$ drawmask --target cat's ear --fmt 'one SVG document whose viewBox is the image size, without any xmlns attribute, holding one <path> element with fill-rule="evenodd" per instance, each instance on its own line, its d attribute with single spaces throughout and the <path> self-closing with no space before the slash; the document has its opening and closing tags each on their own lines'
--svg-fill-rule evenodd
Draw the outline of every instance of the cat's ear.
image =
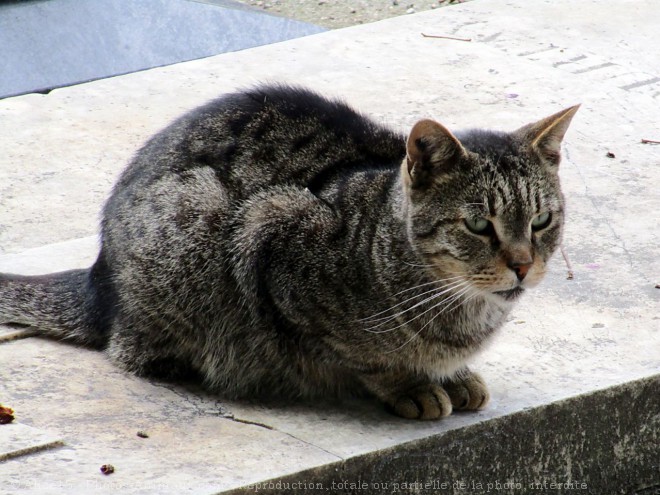
<svg viewBox="0 0 660 495">
<path fill-rule="evenodd" d="M 465 151 L 462 145 L 452 133 L 439 123 L 425 118 L 414 125 L 409 135 L 406 146 L 407 154 L 402 171 L 406 184 L 413 188 L 422 188 L 431 184 L 439 175 L 452 169 L 463 155 Z"/>
<path fill-rule="evenodd" d="M 539 121 L 525 126 L 519 129 L 514 133 L 528 146 L 552 166 L 557 167 L 560 161 L 560 153 L 561 143 L 572 119 L 581 105 L 575 105 L 543 119 Z"/>
</svg>

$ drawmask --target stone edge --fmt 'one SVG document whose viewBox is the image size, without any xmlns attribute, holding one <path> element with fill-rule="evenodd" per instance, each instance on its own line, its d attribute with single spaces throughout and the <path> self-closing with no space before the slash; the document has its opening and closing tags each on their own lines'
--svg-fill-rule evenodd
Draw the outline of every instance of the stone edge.
<svg viewBox="0 0 660 495">
<path fill-rule="evenodd" d="M 389 484 L 385 492 L 442 493 L 486 493 L 488 488 L 501 494 L 560 492 L 550 484 L 573 483 L 572 487 L 563 486 L 563 490 L 580 492 L 637 495 L 656 494 L 660 488 L 660 460 L 657 447 L 660 443 L 660 374 L 530 409 L 376 452 L 262 482 L 259 487 L 248 486 L 221 492 L 225 495 L 234 495 L 250 493 L 273 494 L 289 491 L 299 494 L 319 492 L 318 485 L 335 493 L 359 493 L 363 495 L 383 493 L 383 483 Z"/>
</svg>

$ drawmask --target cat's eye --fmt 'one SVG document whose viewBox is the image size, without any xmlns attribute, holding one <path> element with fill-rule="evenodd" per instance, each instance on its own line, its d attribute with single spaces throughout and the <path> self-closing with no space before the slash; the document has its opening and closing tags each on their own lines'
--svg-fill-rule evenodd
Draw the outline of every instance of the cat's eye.
<svg viewBox="0 0 660 495">
<path fill-rule="evenodd" d="M 533 231 L 538 231 L 546 228 L 550 225 L 552 218 L 551 212 L 545 212 L 535 217 L 532 221 L 531 225 Z"/>
<path fill-rule="evenodd" d="M 493 231 L 492 223 L 488 220 L 482 217 L 476 217 L 474 218 L 465 218 L 464 222 L 467 228 L 473 233 L 479 235 L 488 235 Z"/>
</svg>

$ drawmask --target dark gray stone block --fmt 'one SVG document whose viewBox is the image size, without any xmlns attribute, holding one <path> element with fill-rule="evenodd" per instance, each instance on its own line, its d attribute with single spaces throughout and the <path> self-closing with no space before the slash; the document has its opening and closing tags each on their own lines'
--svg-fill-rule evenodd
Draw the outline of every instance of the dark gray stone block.
<svg viewBox="0 0 660 495">
<path fill-rule="evenodd" d="M 308 35 L 324 31 L 320 27 L 247 9 L 243 6 L 227 0 L 216 0 L 206 3 L 188 0 L 103 0 L 49 0 L 45 1 L 12 2 L 0 4 L 0 98 L 32 92 L 42 92 L 55 88 L 97 79 L 253 47 Z"/>
<path fill-rule="evenodd" d="M 446 494 L 451 495 L 493 493 L 505 495 L 565 493 L 643 495 L 656 495 L 660 490 L 660 478 L 658 449 L 660 435 L 660 374 L 543 406 L 400 445 L 371 454 L 359 456 L 248 487 L 223 492 L 227 495 L 254 493 L 274 495 L 291 491 L 301 494 L 311 494 L 330 489 L 333 493 L 371 495 L 385 493 Z"/>
</svg>

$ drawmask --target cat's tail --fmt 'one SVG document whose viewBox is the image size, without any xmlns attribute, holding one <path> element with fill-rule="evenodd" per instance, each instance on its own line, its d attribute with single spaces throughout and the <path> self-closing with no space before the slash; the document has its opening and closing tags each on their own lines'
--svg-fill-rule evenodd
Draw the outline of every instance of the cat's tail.
<svg viewBox="0 0 660 495">
<path fill-rule="evenodd" d="M 93 269 L 76 270 L 40 276 L 25 276 L 9 274 L 0 274 L 0 323 L 11 323 L 29 325 L 33 334 L 48 336 L 99 349 L 106 347 L 109 334 L 102 308 L 97 297 L 98 285 L 94 279 Z"/>
</svg>

